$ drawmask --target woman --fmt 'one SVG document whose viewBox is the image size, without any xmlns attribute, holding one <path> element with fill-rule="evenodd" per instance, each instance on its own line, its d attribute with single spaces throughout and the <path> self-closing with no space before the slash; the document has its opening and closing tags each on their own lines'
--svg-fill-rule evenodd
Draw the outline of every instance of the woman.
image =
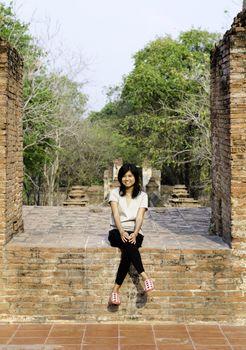
<svg viewBox="0 0 246 350">
<path fill-rule="evenodd" d="M 148 292 L 154 289 L 154 286 L 152 280 L 148 278 L 143 266 L 139 249 L 141 247 L 143 240 L 143 233 L 141 228 L 143 223 L 144 215 L 148 207 L 148 199 L 147 194 L 141 191 L 140 184 L 140 178 L 138 170 L 135 165 L 126 163 L 120 169 L 118 175 L 118 179 L 120 183 L 120 188 L 113 189 L 110 193 L 108 200 L 111 206 L 112 211 L 110 225 L 112 229 L 109 232 L 108 238 L 111 244 L 111 246 L 120 248 L 122 252 L 121 260 L 119 265 L 114 287 L 113 288 L 110 300 L 112 304 L 119 305 L 120 301 L 119 290 L 129 270 L 130 265 L 132 263 L 144 281 L 144 291 Z"/>
</svg>

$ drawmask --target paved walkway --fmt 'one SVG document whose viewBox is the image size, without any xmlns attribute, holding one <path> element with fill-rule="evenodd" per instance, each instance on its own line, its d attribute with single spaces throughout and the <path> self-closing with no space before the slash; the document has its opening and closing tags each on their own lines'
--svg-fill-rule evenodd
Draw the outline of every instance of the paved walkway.
<svg viewBox="0 0 246 350">
<path fill-rule="evenodd" d="M 151 325 L 121 324 L 117 325 L 109 324 L 86 324 L 59 324 L 29 324 L 4 325 L 0 324 L 0 349 L 3 350 L 139 350 L 242 350 L 246 350 L 246 326 L 193 325 Z"/>
<path fill-rule="evenodd" d="M 83 208 L 61 207 L 23 207 L 24 226 L 25 232 L 19 234 L 13 238 L 9 244 L 15 244 L 28 246 L 78 248 L 84 248 L 95 247 L 99 248 L 108 246 L 107 235 L 109 229 L 110 207 L 89 207 Z M 143 228 L 145 236 L 144 247 L 167 249 L 229 249 L 219 236 L 212 236 L 208 234 L 210 221 L 210 208 L 152 208 L 147 212 Z"/>
</svg>

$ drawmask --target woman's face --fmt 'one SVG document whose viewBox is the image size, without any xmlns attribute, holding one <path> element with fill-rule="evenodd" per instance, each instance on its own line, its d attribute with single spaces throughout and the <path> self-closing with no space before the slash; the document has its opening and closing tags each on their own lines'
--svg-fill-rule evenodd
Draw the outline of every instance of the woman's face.
<svg viewBox="0 0 246 350">
<path fill-rule="evenodd" d="M 135 182 L 135 178 L 131 171 L 127 171 L 123 176 L 121 182 L 122 180 L 122 184 L 127 188 L 129 188 L 133 186 Z"/>
</svg>

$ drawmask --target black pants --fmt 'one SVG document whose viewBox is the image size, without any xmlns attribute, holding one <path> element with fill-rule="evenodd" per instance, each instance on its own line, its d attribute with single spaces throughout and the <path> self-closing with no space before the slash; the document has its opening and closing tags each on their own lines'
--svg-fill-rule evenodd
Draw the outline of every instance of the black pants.
<svg viewBox="0 0 246 350">
<path fill-rule="evenodd" d="M 141 256 L 139 252 L 139 247 L 141 247 L 143 240 L 143 235 L 138 234 L 136 238 L 136 245 L 129 242 L 123 242 L 120 235 L 119 231 L 117 229 L 113 229 L 109 231 L 108 239 L 111 244 L 111 246 L 120 248 L 122 253 L 121 258 L 116 277 L 115 283 L 121 286 L 129 270 L 131 263 L 133 264 L 139 274 L 145 271 L 142 263 Z M 133 233 L 129 231 L 128 234 Z"/>
</svg>

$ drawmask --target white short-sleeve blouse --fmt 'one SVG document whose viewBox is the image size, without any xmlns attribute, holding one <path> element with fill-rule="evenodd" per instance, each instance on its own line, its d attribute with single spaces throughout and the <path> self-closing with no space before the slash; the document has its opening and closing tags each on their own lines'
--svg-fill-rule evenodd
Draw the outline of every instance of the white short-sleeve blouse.
<svg viewBox="0 0 246 350">
<path fill-rule="evenodd" d="M 120 196 L 119 189 L 120 188 L 116 188 L 112 190 L 111 189 L 108 200 L 109 204 L 111 201 L 119 203 L 118 204 L 118 209 L 121 223 L 123 228 L 127 231 L 134 231 L 135 226 L 135 222 L 137 214 L 139 208 L 144 208 L 148 209 L 148 197 L 146 193 L 141 191 L 137 197 L 136 198 L 132 198 L 129 204 L 128 204 L 125 196 Z M 113 228 L 117 228 L 114 219 L 113 215 L 111 213 L 110 226 Z M 142 230 L 141 229 L 138 233 L 143 234 Z"/>
</svg>

